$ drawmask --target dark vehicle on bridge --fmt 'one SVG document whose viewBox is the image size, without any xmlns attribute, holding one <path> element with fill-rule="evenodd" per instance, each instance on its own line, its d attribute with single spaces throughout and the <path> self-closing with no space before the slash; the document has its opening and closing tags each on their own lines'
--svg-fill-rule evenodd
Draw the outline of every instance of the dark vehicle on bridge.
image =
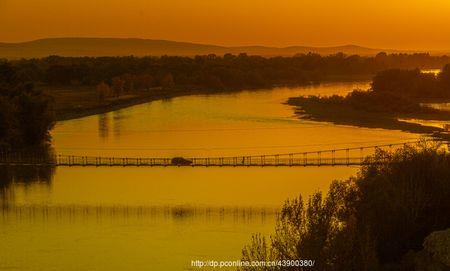
<svg viewBox="0 0 450 271">
<path fill-rule="evenodd" d="M 171 163 L 172 165 L 181 166 L 188 166 L 192 165 L 193 162 L 191 160 L 183 158 L 184 157 L 176 157 L 171 159 Z"/>
</svg>

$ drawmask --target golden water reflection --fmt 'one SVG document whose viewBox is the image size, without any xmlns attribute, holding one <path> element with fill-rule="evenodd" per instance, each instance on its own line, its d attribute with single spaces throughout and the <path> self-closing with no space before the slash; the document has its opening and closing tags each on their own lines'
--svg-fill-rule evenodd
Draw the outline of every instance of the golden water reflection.
<svg viewBox="0 0 450 271">
<path fill-rule="evenodd" d="M 125 213 L 125 209 L 119 212 L 116 208 L 103 208 L 100 214 L 93 208 L 87 210 L 60 206 L 55 209 L 43 207 L 31 207 L 26 208 L 16 208 L 0 211 L 0 257 L 0 270 L 141 270 L 191 270 L 189 261 L 197 259 L 204 260 L 213 259 L 220 260 L 239 259 L 241 245 L 255 232 L 269 233 L 273 227 L 274 213 L 253 213 L 249 211 L 237 210 L 179 217 L 167 216 L 163 213 L 147 214 L 140 215 Z M 132 208 L 126 209 L 131 212 Z"/>
<path fill-rule="evenodd" d="M 229 168 L 212 167 L 208 168 L 193 168 L 189 167 L 175 168 L 130 168 L 90 168 L 75 167 L 71 168 L 58 168 L 52 182 L 44 185 L 38 182 L 29 184 L 14 183 L 15 197 L 13 204 L 20 205 L 40 204 L 55 205 L 97 205 L 157 206 L 174 205 L 228 207 L 279 207 L 289 197 L 295 197 L 301 194 L 308 195 L 318 190 L 326 191 L 331 180 L 345 178 L 355 173 L 358 168 L 348 167 L 313 167 L 303 168 L 299 167 Z"/>
<path fill-rule="evenodd" d="M 172 168 L 94 168 L 73 167 L 56 169 L 44 183 L 37 177 L 24 182 L 21 178 L 8 178 L 0 174 L 2 212 L 0 216 L 0 269 L 45 270 L 190 270 L 190 261 L 195 259 L 216 260 L 239 260 L 242 246 L 249 242 L 252 232 L 268 234 L 274 230 L 275 213 L 286 199 L 302 195 L 306 197 L 316 191 L 326 191 L 332 180 L 347 178 L 357 172 L 357 167 L 310 167 L 194 168 L 188 167 Z M 235 155 L 268 154 L 361 146 L 395 142 L 419 137 L 408 133 L 378 129 L 366 129 L 300 120 L 295 115 L 295 109 L 283 103 L 290 97 L 301 95 L 321 95 L 344 94 L 356 88 L 367 89 L 370 82 L 345 82 L 295 88 L 281 88 L 273 90 L 247 91 L 230 94 L 188 96 L 145 104 L 105 114 L 58 123 L 53 131 L 54 147 L 58 153 L 88 156 L 166 157 L 183 156 L 189 157 Z M 147 211 L 138 216 L 140 208 Z"/>
<path fill-rule="evenodd" d="M 282 88 L 270 90 L 246 91 L 231 94 L 201 95 L 180 97 L 169 100 L 157 101 L 97 116 L 93 116 L 59 123 L 52 133 L 54 138 L 54 146 L 59 153 L 66 154 L 96 156 L 159 157 L 185 156 L 190 157 L 251 155 L 307 151 L 335 147 L 350 147 L 380 143 L 401 141 L 418 136 L 398 131 L 390 131 L 379 129 L 366 129 L 300 120 L 295 115 L 295 109 L 285 103 L 289 97 L 301 95 L 327 95 L 338 94 L 343 95 L 356 88 L 365 89 L 369 88 L 369 82 L 344 82 L 294 88 Z"/>
<path fill-rule="evenodd" d="M 326 191 L 331 179 L 343 179 L 355 173 L 357 168 L 340 167 L 302 168 L 180 168 L 79 168 L 58 168 L 50 183 L 11 183 L 9 189 L 14 195 L 9 198 L 8 205 L 0 211 L 0 256 L 6 261 L 0 261 L 0 269 L 11 268 L 27 270 L 127 270 L 131 266 L 136 270 L 183 270 L 190 270 L 190 260 L 239 260 L 241 247 L 249 241 L 252 234 L 256 232 L 268 235 L 272 232 L 275 224 L 276 213 L 284 200 L 289 197 L 306 196 L 316 191 Z"/>
</svg>

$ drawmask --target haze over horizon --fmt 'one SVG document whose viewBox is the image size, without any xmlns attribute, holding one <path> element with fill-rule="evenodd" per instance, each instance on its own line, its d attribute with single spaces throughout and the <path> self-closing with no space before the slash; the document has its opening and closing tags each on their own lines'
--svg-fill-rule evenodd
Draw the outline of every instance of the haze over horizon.
<svg viewBox="0 0 450 271">
<path fill-rule="evenodd" d="M 85 40 L 107 40 L 128 41 L 126 40 L 135 41 L 147 41 L 164 42 L 186 44 L 198 45 L 203 46 L 214 46 L 228 48 L 253 47 L 262 47 L 274 49 L 284 49 L 292 47 L 300 47 L 324 49 L 331 48 L 350 47 L 354 47 L 371 50 L 395 50 L 398 48 L 378 48 L 357 44 L 349 43 L 345 44 L 327 45 L 329 46 L 323 45 L 314 46 L 307 44 L 292 44 L 284 46 L 282 45 L 251 44 L 233 44 L 227 45 L 214 43 L 198 42 L 186 40 L 174 40 L 153 38 L 131 37 L 111 37 L 107 36 L 103 37 L 89 36 L 60 36 L 58 37 L 45 37 L 28 40 L 14 41 L 4 41 L 0 40 L 0 44 L 22 44 L 33 43 L 43 41 L 71 40 L 78 40 L 82 41 Z M 408 51 L 427 52 L 427 50 L 421 50 L 405 49 L 402 51 Z M 433 51 L 440 51 L 442 50 L 430 50 Z M 446 50 L 446 51 L 450 51 L 450 48 Z M 442 51 L 445 51 L 443 48 Z"/>
<path fill-rule="evenodd" d="M 130 0 L 126 3 L 118 0 L 99 0 L 95 1 L 81 0 L 38 0 L 34 1 L 20 0 L 0 0 L 0 42 L 21 42 L 45 38 L 66 37 L 135 38 L 168 40 L 228 46 L 247 46 L 254 45 L 284 47 L 299 45 L 320 47 L 337 46 L 352 44 L 371 48 L 436 51 L 450 49 L 450 2 L 443 0 L 410 0 L 405 7 L 404 1 L 374 0 L 363 1 L 351 0 L 336 1 L 328 0 L 319 0 L 312 2 L 292 0 L 248 0 L 244 2 L 236 0 L 218 0 L 214 1 L 194 0 L 172 0 L 160 1 Z"/>
</svg>

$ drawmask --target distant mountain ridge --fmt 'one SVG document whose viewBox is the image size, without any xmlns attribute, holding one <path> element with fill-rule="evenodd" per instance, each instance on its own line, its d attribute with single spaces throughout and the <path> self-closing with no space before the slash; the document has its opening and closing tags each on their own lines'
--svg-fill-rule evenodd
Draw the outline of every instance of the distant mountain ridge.
<svg viewBox="0 0 450 271">
<path fill-rule="evenodd" d="M 395 53 L 405 52 L 406 53 L 412 53 L 415 51 L 407 51 L 376 49 L 363 47 L 355 45 L 350 45 L 331 47 L 319 47 L 297 46 L 283 47 L 283 48 L 263 46 L 239 46 L 231 47 L 164 40 L 141 39 L 135 38 L 50 38 L 20 43 L 0 43 L 0 58 L 14 59 L 21 58 L 39 58 L 51 55 L 68 56 L 78 57 L 81 56 L 154 56 L 169 55 L 188 56 L 212 54 L 221 55 L 228 53 L 234 54 L 245 53 L 250 55 L 273 56 L 292 56 L 296 54 L 313 52 L 323 55 L 328 55 L 340 52 L 347 54 L 370 55 L 374 55 L 380 52 Z"/>
</svg>

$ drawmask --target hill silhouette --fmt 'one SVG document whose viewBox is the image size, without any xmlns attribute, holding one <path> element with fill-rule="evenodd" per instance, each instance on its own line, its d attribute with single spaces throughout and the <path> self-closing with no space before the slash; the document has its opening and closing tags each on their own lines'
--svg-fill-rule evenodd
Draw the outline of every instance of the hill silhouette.
<svg viewBox="0 0 450 271">
<path fill-rule="evenodd" d="M 396 53 L 402 51 L 367 48 L 355 45 L 350 45 L 331 47 L 318 47 L 298 46 L 282 47 L 284 48 L 261 46 L 244 46 L 230 47 L 163 40 L 139 39 L 133 38 L 49 38 L 32 41 L 19 43 L 0 43 L 0 58 L 14 59 L 21 58 L 36 58 L 45 57 L 50 55 L 69 56 L 79 57 L 80 56 L 125 56 L 129 55 L 140 56 L 152 56 L 171 55 L 188 56 L 212 54 L 221 55 L 228 53 L 234 54 L 245 53 L 250 55 L 273 56 L 292 56 L 296 54 L 307 53 L 311 52 L 323 55 L 328 55 L 340 52 L 347 54 L 370 55 L 374 55 L 382 51 L 389 53 Z"/>
</svg>

